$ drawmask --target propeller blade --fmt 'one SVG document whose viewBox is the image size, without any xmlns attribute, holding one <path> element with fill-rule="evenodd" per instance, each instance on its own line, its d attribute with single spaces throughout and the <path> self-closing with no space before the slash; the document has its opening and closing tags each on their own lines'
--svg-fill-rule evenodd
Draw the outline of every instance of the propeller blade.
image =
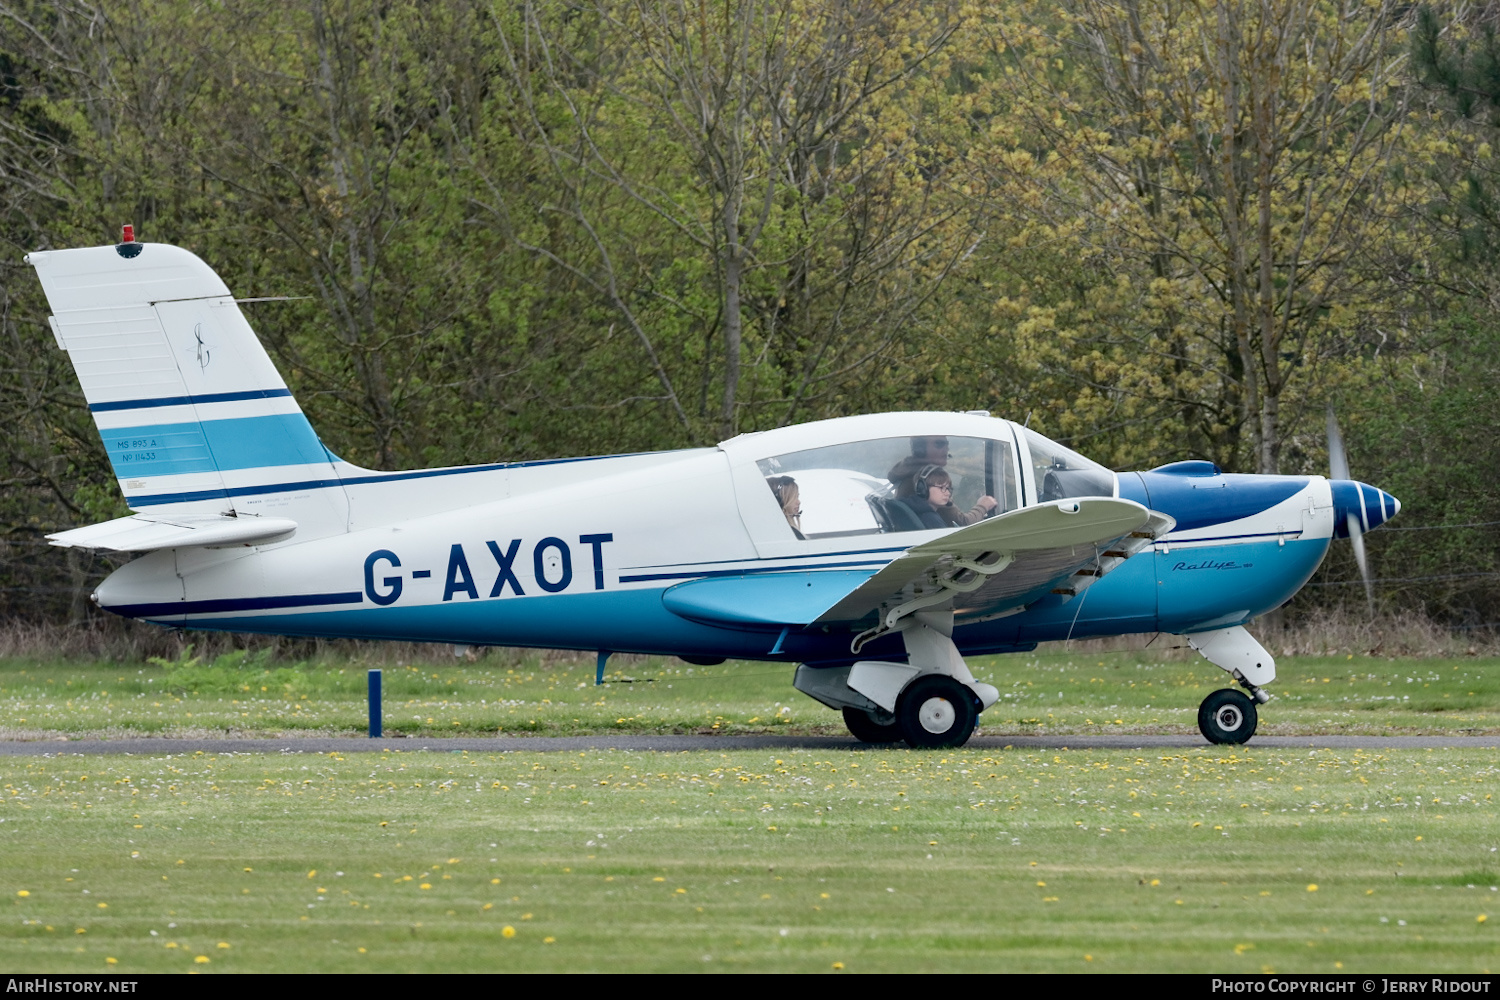
<svg viewBox="0 0 1500 1000">
<path fill-rule="evenodd" d="M 1351 545 L 1365 588 L 1369 612 L 1372 619 L 1375 615 L 1375 607 L 1373 581 L 1369 568 L 1359 518 L 1353 514 L 1349 514 L 1346 519 Z"/>
<path fill-rule="evenodd" d="M 1345 448 L 1332 405 L 1329 404 L 1327 414 L 1327 434 L 1331 479 L 1351 480 Z"/>
</svg>

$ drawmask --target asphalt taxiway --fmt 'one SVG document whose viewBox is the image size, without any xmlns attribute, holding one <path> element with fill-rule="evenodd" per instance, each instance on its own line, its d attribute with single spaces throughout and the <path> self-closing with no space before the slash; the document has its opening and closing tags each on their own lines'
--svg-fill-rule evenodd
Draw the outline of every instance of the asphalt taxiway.
<svg viewBox="0 0 1500 1000">
<path fill-rule="evenodd" d="M 673 753 L 695 751 L 758 750 L 772 751 L 801 749 L 840 752 L 899 747 L 903 744 L 868 745 L 846 736 L 605 735 L 561 737 L 395 738 L 309 737 L 287 738 L 145 738 L 0 741 L 0 757 L 72 754 L 127 754 L 153 756 L 186 754 L 408 752 L 531 753 L 610 750 Z M 1119 735 L 1025 736 L 986 735 L 973 738 L 963 748 L 970 751 L 1093 749 L 1123 750 L 1202 749 L 1215 748 L 1198 735 Z M 1220 745 L 1222 751 L 1276 749 L 1405 749 L 1500 748 L 1500 736 L 1260 736 L 1241 746 Z"/>
</svg>

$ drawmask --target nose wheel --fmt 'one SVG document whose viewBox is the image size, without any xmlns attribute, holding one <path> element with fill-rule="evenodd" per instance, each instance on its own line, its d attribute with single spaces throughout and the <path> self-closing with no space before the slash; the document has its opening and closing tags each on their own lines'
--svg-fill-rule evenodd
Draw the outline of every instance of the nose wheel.
<svg viewBox="0 0 1500 1000">
<path fill-rule="evenodd" d="M 1258 714 L 1255 701 L 1243 693 L 1232 688 L 1213 691 L 1200 705 L 1198 716 L 1199 728 L 1205 738 L 1215 744 L 1243 744 L 1253 736 L 1258 724 Z"/>
</svg>

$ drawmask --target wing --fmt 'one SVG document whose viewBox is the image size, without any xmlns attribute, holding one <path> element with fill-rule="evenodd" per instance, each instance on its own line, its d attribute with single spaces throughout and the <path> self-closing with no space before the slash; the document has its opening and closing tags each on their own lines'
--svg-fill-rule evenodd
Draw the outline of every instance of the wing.
<svg viewBox="0 0 1500 1000">
<path fill-rule="evenodd" d="M 668 608 L 684 618 L 732 627 L 759 628 L 857 622 L 884 608 L 881 622 L 861 639 L 867 641 L 913 610 L 953 601 L 956 619 L 973 622 L 1011 613 L 1050 592 L 1073 597 L 1173 526 L 1173 520 L 1126 499 L 1083 498 L 1016 510 L 949 533 L 906 550 L 875 574 L 847 571 L 745 575 L 688 582 L 668 590 L 662 599 Z"/>
</svg>

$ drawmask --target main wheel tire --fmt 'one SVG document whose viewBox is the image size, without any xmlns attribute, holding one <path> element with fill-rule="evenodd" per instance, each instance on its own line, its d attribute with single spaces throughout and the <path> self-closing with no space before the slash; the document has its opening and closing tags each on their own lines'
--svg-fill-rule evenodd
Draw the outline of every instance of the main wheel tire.
<svg viewBox="0 0 1500 1000">
<path fill-rule="evenodd" d="M 1258 724 L 1258 714 L 1255 701 L 1238 690 L 1230 689 L 1220 689 L 1210 694 L 1200 705 L 1198 716 L 1199 729 L 1207 740 L 1215 744 L 1243 744 L 1253 736 Z"/>
<path fill-rule="evenodd" d="M 902 738 L 913 748 L 937 748 L 962 746 L 974 732 L 982 705 L 977 696 L 968 688 L 950 677 L 942 675 L 925 675 L 912 682 L 902 694 L 897 706 L 896 723 Z"/>
<path fill-rule="evenodd" d="M 902 739 L 900 729 L 894 721 L 884 724 L 878 721 L 868 712 L 856 708 L 844 707 L 842 711 L 845 724 L 854 737 L 865 743 L 887 743 L 896 742 Z"/>
</svg>

